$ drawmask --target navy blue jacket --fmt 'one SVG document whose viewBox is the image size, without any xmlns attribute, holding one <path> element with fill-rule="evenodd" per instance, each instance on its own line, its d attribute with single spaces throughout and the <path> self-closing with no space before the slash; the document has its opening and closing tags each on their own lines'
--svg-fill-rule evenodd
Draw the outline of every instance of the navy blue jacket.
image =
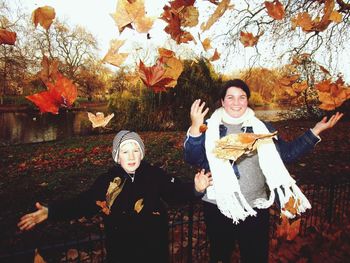
<svg viewBox="0 0 350 263">
<path fill-rule="evenodd" d="M 282 140 L 279 136 L 278 139 L 274 139 L 274 142 L 283 162 L 287 163 L 291 163 L 295 161 L 303 155 L 307 153 L 313 149 L 316 144 L 320 139 L 309 129 L 303 134 L 292 141 L 289 142 Z M 198 166 L 205 169 L 206 171 L 210 170 L 208 161 L 206 156 L 205 147 L 205 133 L 202 133 L 199 137 L 186 136 L 185 143 L 184 151 L 185 161 L 192 165 Z M 227 127 L 221 124 L 219 127 L 220 137 L 221 138 L 225 136 L 227 132 Z M 272 133 L 277 130 L 270 124 L 265 122 L 265 124 L 268 130 Z M 242 132 L 253 133 L 252 127 L 242 127 Z M 238 169 L 236 165 L 233 165 L 236 175 L 240 175 Z"/>
</svg>

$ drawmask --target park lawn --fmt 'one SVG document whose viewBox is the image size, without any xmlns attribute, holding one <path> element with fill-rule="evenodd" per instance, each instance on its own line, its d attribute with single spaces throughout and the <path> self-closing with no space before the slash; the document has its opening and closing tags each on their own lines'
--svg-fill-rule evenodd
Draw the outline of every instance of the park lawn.
<svg viewBox="0 0 350 263">
<path fill-rule="evenodd" d="M 34 209 L 35 200 L 46 203 L 50 200 L 54 200 L 71 197 L 88 188 L 98 175 L 106 171 L 112 164 L 111 147 L 114 134 L 102 134 L 93 136 L 75 137 L 60 141 L 11 146 L 1 147 L 0 162 L 2 172 L 0 176 L 0 193 L 1 203 L 0 228 L 2 233 L 0 243 L 0 247 L 4 248 L 18 244 L 22 236 L 16 226 L 18 220 L 21 215 Z M 304 182 L 320 182 L 327 183 L 333 180 L 349 180 L 350 172 L 348 160 L 350 145 L 349 121 L 340 122 L 333 130 L 326 131 L 322 136 L 322 141 L 316 147 L 313 152 L 292 165 L 288 165 L 289 170 L 296 179 Z M 185 135 L 185 131 L 173 131 L 171 132 L 139 132 L 146 145 L 146 160 L 155 165 L 160 166 L 170 173 L 180 177 L 184 180 L 191 180 L 197 169 L 184 163 L 183 158 L 183 142 Z M 307 129 L 313 126 L 315 122 L 305 121 L 285 121 L 272 124 L 278 129 L 280 136 L 286 140 L 290 140 L 301 134 Z"/>
</svg>

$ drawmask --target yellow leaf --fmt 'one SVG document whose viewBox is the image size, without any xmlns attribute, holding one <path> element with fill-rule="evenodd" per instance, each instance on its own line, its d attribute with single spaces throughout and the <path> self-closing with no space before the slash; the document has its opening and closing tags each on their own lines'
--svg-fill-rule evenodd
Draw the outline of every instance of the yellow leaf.
<svg viewBox="0 0 350 263">
<path fill-rule="evenodd" d="M 97 112 L 96 115 L 90 112 L 88 112 L 88 118 L 91 123 L 93 128 L 100 127 L 105 127 L 114 116 L 114 113 L 110 114 L 109 115 L 105 117 L 103 112 Z"/>
<path fill-rule="evenodd" d="M 343 17 L 342 14 L 336 11 L 332 11 L 331 16 L 330 14 L 329 20 L 334 21 L 332 22 L 338 23 L 342 22 Z"/>
<path fill-rule="evenodd" d="M 138 200 L 137 200 L 134 206 L 134 210 L 138 213 L 140 213 L 143 208 L 144 204 L 143 203 L 143 198 L 142 198 Z"/>
</svg>

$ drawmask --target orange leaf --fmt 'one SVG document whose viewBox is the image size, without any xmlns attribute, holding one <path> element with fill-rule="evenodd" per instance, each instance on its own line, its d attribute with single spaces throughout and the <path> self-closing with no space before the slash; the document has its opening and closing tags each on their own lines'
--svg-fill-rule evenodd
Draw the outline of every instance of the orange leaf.
<svg viewBox="0 0 350 263">
<path fill-rule="evenodd" d="M 58 64 L 59 64 L 58 60 L 51 60 L 49 59 L 45 56 L 43 56 L 43 58 L 41 62 L 42 68 L 40 72 L 38 74 L 42 81 L 52 81 L 56 78 L 58 73 L 59 73 L 58 68 Z"/>
<path fill-rule="evenodd" d="M 292 223 L 289 223 L 289 219 L 284 215 L 282 215 L 281 218 L 281 222 L 277 227 L 276 233 L 278 237 L 282 237 L 285 238 L 290 241 L 295 239 L 295 237 L 299 234 L 300 230 L 300 228 L 301 218 L 298 219 L 293 221 Z"/>
<path fill-rule="evenodd" d="M 265 1 L 264 3 L 268 13 L 268 15 L 276 20 L 281 20 L 283 19 L 285 15 L 285 11 L 283 5 L 277 0 L 272 1 L 274 2 L 269 2 Z"/>
<path fill-rule="evenodd" d="M 102 208 L 101 211 L 107 215 L 111 214 L 110 213 L 110 210 L 107 205 L 106 202 L 107 201 L 96 201 L 96 205 L 101 207 Z"/>
<path fill-rule="evenodd" d="M 342 14 L 336 11 L 332 11 L 331 16 L 330 14 L 329 20 L 334 21 L 332 22 L 338 23 L 342 22 L 343 16 L 342 18 Z"/>
<path fill-rule="evenodd" d="M 200 133 L 204 133 L 208 128 L 206 124 L 202 124 L 201 126 L 200 124 L 199 131 Z"/>
<path fill-rule="evenodd" d="M 211 40 L 209 38 L 205 38 L 202 42 L 201 40 L 201 43 L 205 51 L 207 51 L 212 48 L 211 45 Z"/>
<path fill-rule="evenodd" d="M 57 73 L 55 78 L 54 83 L 47 81 L 45 81 L 46 86 L 48 87 L 48 91 L 38 93 L 25 97 L 34 103 L 38 107 L 42 113 L 49 112 L 54 114 L 58 114 L 58 109 L 63 106 L 64 107 L 70 107 L 76 99 L 77 95 L 77 89 L 75 85 L 70 80 L 66 78 L 61 74 Z"/>
<path fill-rule="evenodd" d="M 249 32 L 244 33 L 246 32 L 241 31 L 240 34 L 240 41 L 244 46 L 245 47 L 251 47 L 256 45 L 259 39 L 259 38 L 262 34 L 255 36 L 253 36 L 253 34 Z"/>
<path fill-rule="evenodd" d="M 222 0 L 217 6 L 215 11 L 214 12 L 210 17 L 206 23 L 202 23 L 201 26 L 201 28 L 202 32 L 203 32 L 211 28 L 211 27 L 228 9 L 232 9 L 234 8 L 234 4 L 230 6 L 230 0 Z"/>
<path fill-rule="evenodd" d="M 17 33 L 8 31 L 5 29 L 0 29 L 0 44 L 14 45 L 16 40 L 16 34 Z"/>
<path fill-rule="evenodd" d="M 121 67 L 119 66 L 124 62 L 128 55 L 128 53 L 118 53 L 119 50 L 122 45 L 124 44 L 125 40 L 111 40 L 110 43 L 110 47 L 107 53 L 104 57 L 102 61 L 105 62 L 106 62 L 117 67 Z"/>
<path fill-rule="evenodd" d="M 163 77 L 164 78 L 170 78 L 174 80 L 170 82 L 165 86 L 168 87 L 175 87 L 178 78 L 181 74 L 183 70 L 183 65 L 180 59 L 178 59 L 175 57 L 168 57 L 164 56 L 166 57 L 160 57 L 159 60 L 164 66 L 165 71 Z"/>
<path fill-rule="evenodd" d="M 45 7 L 40 7 L 34 10 L 32 14 L 32 20 L 36 28 L 39 23 L 44 29 L 48 30 L 50 27 L 55 17 L 55 9 L 49 6 L 43 6 Z"/>
<path fill-rule="evenodd" d="M 164 77 L 165 69 L 164 70 L 164 65 L 158 60 L 156 64 L 150 67 L 146 67 L 142 61 L 140 61 L 139 68 L 139 75 L 144 84 L 149 88 L 153 88 L 154 92 L 158 92 L 165 91 L 166 89 L 166 85 L 168 85 L 173 79 L 168 77 Z"/>
<path fill-rule="evenodd" d="M 34 263 L 46 263 L 46 262 L 43 258 L 39 253 L 37 247 L 35 250 L 34 259 Z"/>
<path fill-rule="evenodd" d="M 211 61 L 215 61 L 219 59 L 220 59 L 220 55 L 217 50 L 216 48 L 213 55 L 209 60 Z"/>
</svg>

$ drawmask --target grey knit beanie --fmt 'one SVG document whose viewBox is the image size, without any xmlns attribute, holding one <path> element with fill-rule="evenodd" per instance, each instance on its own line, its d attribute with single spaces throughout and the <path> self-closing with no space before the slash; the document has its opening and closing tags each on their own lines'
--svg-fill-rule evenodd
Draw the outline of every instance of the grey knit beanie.
<svg viewBox="0 0 350 263">
<path fill-rule="evenodd" d="M 126 130 L 122 130 L 117 133 L 113 140 L 112 155 L 114 161 L 117 162 L 118 160 L 118 155 L 120 148 L 121 144 L 126 141 L 129 140 L 134 142 L 137 143 L 141 151 L 141 159 L 143 159 L 145 152 L 145 147 L 143 142 L 139 135 L 135 132 L 130 131 Z"/>
</svg>

